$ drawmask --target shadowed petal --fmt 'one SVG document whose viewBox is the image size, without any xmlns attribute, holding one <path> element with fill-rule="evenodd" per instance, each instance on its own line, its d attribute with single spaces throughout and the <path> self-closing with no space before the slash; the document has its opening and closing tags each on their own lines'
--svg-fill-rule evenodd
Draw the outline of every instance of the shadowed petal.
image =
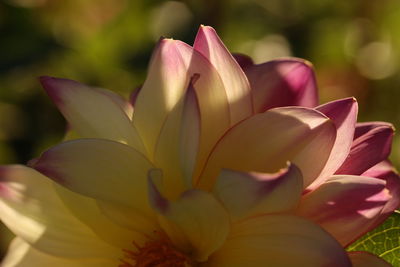
<svg viewBox="0 0 400 267">
<path fill-rule="evenodd" d="M 343 164 L 349 153 L 352 145 L 357 117 L 358 109 L 357 101 L 353 98 L 346 98 L 327 103 L 316 108 L 316 109 L 324 114 L 333 121 L 337 130 L 337 136 L 329 158 L 325 167 L 319 177 L 307 188 L 310 190 L 314 189 L 332 175 L 333 175 L 338 168 Z"/>
<path fill-rule="evenodd" d="M 352 263 L 352 267 L 391 267 L 391 265 L 384 260 L 375 255 L 372 254 L 367 252 L 356 251 L 354 252 L 349 252 L 348 254 Z"/>
<path fill-rule="evenodd" d="M 114 95 L 112 92 L 101 89 L 92 88 L 71 80 L 47 77 L 41 77 L 41 83 L 48 94 L 75 131 L 82 137 L 87 138 L 102 138 L 120 142 L 130 145 L 139 151 L 145 153 L 143 144 L 136 130 L 132 125 L 130 119 L 125 112 L 121 105 L 121 101 L 120 97 Z"/>
<path fill-rule="evenodd" d="M 236 219 L 244 216 L 248 217 L 258 214 L 272 213 L 290 211 L 297 207 L 299 201 L 303 190 L 303 179 L 300 171 L 295 165 L 291 164 L 287 168 L 283 169 L 278 172 L 273 174 L 257 173 L 247 173 L 224 169 L 221 172 L 217 180 L 214 192 L 228 210 L 231 216 Z"/>
<path fill-rule="evenodd" d="M 275 108 L 261 114 L 257 114 L 235 126 L 226 133 L 216 146 L 212 153 L 203 173 L 198 182 L 198 186 L 208 189 L 212 188 L 220 170 L 224 168 L 248 172 L 257 172 L 272 173 L 286 166 L 286 162 L 290 161 L 299 167 L 303 175 L 305 188 L 319 175 L 327 160 L 335 140 L 336 130 L 333 124 L 327 117 L 315 110 L 298 107 Z"/>
<path fill-rule="evenodd" d="M 236 61 L 222 42 L 213 28 L 208 26 L 200 26 L 194 44 L 194 49 L 203 54 L 212 64 L 216 69 L 220 75 L 227 93 L 229 103 L 232 125 L 252 115 L 253 111 L 250 86 L 246 76 Z"/>
<path fill-rule="evenodd" d="M 317 223 L 334 236 L 344 247 L 365 233 L 372 229 L 373 223 L 391 197 L 388 191 L 385 187 L 386 182 L 380 179 L 367 177 L 344 175 L 337 175 L 329 179 L 317 189 L 307 194 L 302 198 L 298 210 L 298 214 L 308 218 Z"/>
<path fill-rule="evenodd" d="M 153 181 L 154 179 L 159 178 L 160 173 L 150 173 L 149 184 L 149 197 L 153 207 L 160 215 L 160 224 L 171 240 L 174 244 L 187 253 L 191 253 L 196 261 L 204 261 L 216 250 L 223 244 L 230 228 L 229 216 L 221 204 L 216 200 L 212 194 L 204 191 L 193 189 L 185 192 L 175 201 L 169 201 L 161 195 Z"/>
<path fill-rule="evenodd" d="M 318 97 L 316 83 L 314 73 L 310 63 L 300 59 L 293 58 L 291 59 L 282 59 L 270 61 L 265 63 L 246 67 L 245 71 L 250 83 L 253 101 L 254 109 L 256 113 L 263 112 L 271 108 L 283 106 L 298 106 L 313 107 L 318 104 Z"/>
<path fill-rule="evenodd" d="M 375 125 L 370 128 L 365 125 L 361 125 L 362 129 L 357 130 L 360 126 L 357 125 L 355 137 L 349 154 L 347 158 L 340 168 L 336 172 L 336 174 L 342 174 L 361 175 L 365 171 L 388 157 L 391 151 L 391 147 L 394 131 L 393 125 L 388 124 L 384 124 L 380 125 Z M 363 133 L 362 133 L 365 129 L 370 129 Z"/>
<path fill-rule="evenodd" d="M 205 266 L 220 267 L 245 266 L 253 267 L 266 266 L 282 267 L 293 266 L 342 266 L 340 267 L 352 266 L 343 248 L 328 234 L 318 226 L 302 218 L 289 215 L 266 215 L 254 217 L 234 224 L 230 234 L 224 245 L 217 252 L 213 254 Z"/>
</svg>

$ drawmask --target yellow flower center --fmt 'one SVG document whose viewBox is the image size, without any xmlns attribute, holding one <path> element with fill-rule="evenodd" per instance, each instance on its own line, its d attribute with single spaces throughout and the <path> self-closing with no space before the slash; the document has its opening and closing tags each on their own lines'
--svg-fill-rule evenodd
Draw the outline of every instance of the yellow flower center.
<svg viewBox="0 0 400 267">
<path fill-rule="evenodd" d="M 125 259 L 121 261 L 120 267 L 185 267 L 194 266 L 194 262 L 187 255 L 176 249 L 169 239 L 165 234 L 159 234 L 159 238 L 155 239 L 150 239 L 142 246 L 137 245 L 135 242 L 133 243 L 136 248 L 136 251 L 125 250 Z"/>
</svg>

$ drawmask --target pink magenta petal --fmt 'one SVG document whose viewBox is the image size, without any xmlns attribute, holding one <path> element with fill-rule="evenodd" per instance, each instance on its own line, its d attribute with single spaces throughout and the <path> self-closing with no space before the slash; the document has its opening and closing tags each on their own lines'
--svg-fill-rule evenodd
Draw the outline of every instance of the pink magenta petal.
<svg viewBox="0 0 400 267">
<path fill-rule="evenodd" d="M 291 164 L 287 168 L 283 169 L 278 172 L 273 174 L 259 173 L 248 173 L 235 171 L 226 169 L 222 170 L 217 180 L 214 190 L 215 195 L 220 199 L 233 218 L 237 219 L 244 216 L 252 216 L 260 214 L 284 212 L 290 211 L 297 207 L 299 201 L 303 190 L 303 179 L 300 171 L 295 165 Z"/>
<path fill-rule="evenodd" d="M 377 256 L 367 252 L 361 251 L 351 251 L 353 252 L 348 252 L 349 257 L 352 263 L 352 267 L 390 267 L 393 265 L 391 265 L 387 262 L 381 258 Z"/>
<path fill-rule="evenodd" d="M 67 120 L 74 131 L 76 131 L 80 137 L 87 138 L 103 138 L 128 144 L 132 146 L 143 153 L 146 153 L 143 144 L 136 130 L 131 123 L 130 118 L 125 112 L 131 112 L 131 107 L 118 96 L 111 92 L 104 89 L 98 89 L 87 86 L 71 80 L 48 77 L 41 77 L 41 82 L 45 90 Z"/>
<path fill-rule="evenodd" d="M 254 65 L 253 60 L 249 56 L 242 54 L 237 53 L 233 53 L 232 55 L 238 63 L 242 69 L 244 69 L 253 65 Z"/>
<path fill-rule="evenodd" d="M 221 169 L 225 168 L 248 172 L 256 172 L 273 173 L 286 166 L 286 162 L 290 161 L 300 168 L 303 175 L 305 187 L 312 183 L 319 175 L 326 163 L 335 140 L 336 130 L 331 120 L 321 113 L 312 109 L 297 107 L 275 108 L 264 113 L 258 114 L 238 124 L 227 132 L 218 143 L 213 151 L 201 176 L 197 181 L 198 186 L 210 190 L 213 186 L 216 179 Z"/>
<path fill-rule="evenodd" d="M 344 246 L 346 246 L 366 232 L 371 230 L 371 226 L 377 217 L 380 216 L 382 210 L 391 197 L 386 187 L 385 181 L 375 178 L 356 176 L 337 175 L 331 178 L 315 190 L 303 196 L 298 209 L 298 214 L 308 218 L 317 223 L 330 233 Z"/>
<path fill-rule="evenodd" d="M 400 207 L 400 177 L 397 172 L 393 166 L 388 160 L 381 162 L 366 171 L 362 175 L 364 176 L 375 177 L 386 181 L 386 187 L 390 194 L 391 198 L 386 204 L 382 210 L 380 216 L 376 219 L 375 224 L 376 226 L 383 222 L 387 217 L 391 215 L 392 212 Z"/>
<path fill-rule="evenodd" d="M 360 126 L 356 127 L 356 138 L 353 142 L 350 152 L 347 158 L 340 168 L 336 172 L 336 174 L 344 174 L 359 175 L 381 161 L 387 159 L 390 153 L 394 130 L 393 126 L 389 124 L 384 124 L 382 125 L 376 126 L 369 128 L 364 132 L 367 127 L 362 124 L 362 130 L 357 130 Z M 361 136 L 359 132 L 363 132 Z"/>
<path fill-rule="evenodd" d="M 309 62 L 298 59 L 283 59 L 266 62 L 262 64 L 245 67 L 245 72 L 249 80 L 252 90 L 253 103 L 255 112 L 262 112 L 274 107 L 298 105 L 298 106 L 315 107 L 318 103 L 317 87 L 313 70 Z"/>
<path fill-rule="evenodd" d="M 326 179 L 333 175 L 346 159 L 350 151 L 352 145 L 357 117 L 358 109 L 357 101 L 353 98 L 347 98 L 327 103 L 316 108 L 316 109 L 324 114 L 333 121 L 337 129 L 337 136 L 329 158 L 322 173 L 320 175 L 308 188 L 310 190 L 314 189 Z"/>
<path fill-rule="evenodd" d="M 206 26 L 200 26 L 194 44 L 194 49 L 198 51 L 206 57 L 217 70 L 224 84 L 229 103 L 231 114 L 231 122 L 234 124 L 250 116 L 253 112 L 252 101 L 249 82 L 243 71 L 222 42 L 213 28 Z"/>
</svg>

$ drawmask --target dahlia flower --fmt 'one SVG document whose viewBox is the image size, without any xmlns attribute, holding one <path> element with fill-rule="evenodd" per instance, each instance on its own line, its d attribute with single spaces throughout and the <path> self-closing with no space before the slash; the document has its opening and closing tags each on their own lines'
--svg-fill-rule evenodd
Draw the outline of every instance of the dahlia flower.
<svg viewBox="0 0 400 267">
<path fill-rule="evenodd" d="M 71 130 L 65 141 L 51 148 L 25 166 L 16 165 L 0 167 L 0 218 L 16 235 L 3 262 L 2 267 L 20 266 L 95 267 L 207 266 L 389 266 L 386 262 L 371 254 L 360 252 L 347 253 L 345 248 L 360 236 L 377 226 L 399 206 L 400 180 L 387 158 L 390 152 L 393 130 L 391 124 L 379 122 L 356 123 L 357 103 L 352 97 L 318 106 L 316 84 L 311 64 L 301 59 L 280 59 L 255 66 L 249 57 L 241 55 L 232 56 L 211 27 L 201 26 L 192 47 L 180 41 L 169 39 L 160 40 L 152 56 L 146 81 L 129 101 L 107 90 L 91 87 L 66 79 L 42 77 L 41 83 L 70 125 Z"/>
</svg>

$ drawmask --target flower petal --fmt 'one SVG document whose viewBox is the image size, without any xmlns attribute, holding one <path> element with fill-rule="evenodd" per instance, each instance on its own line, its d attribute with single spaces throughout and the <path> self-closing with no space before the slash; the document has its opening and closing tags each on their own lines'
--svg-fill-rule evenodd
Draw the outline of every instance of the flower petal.
<svg viewBox="0 0 400 267">
<path fill-rule="evenodd" d="M 349 154 L 346 160 L 336 172 L 336 174 L 344 174 L 359 175 L 381 161 L 387 159 L 390 153 L 394 130 L 393 126 L 389 124 L 384 124 L 382 125 L 377 125 L 372 127 L 366 132 L 359 136 L 358 136 L 361 131 L 356 128 L 356 134 L 357 138 L 354 140 Z M 365 129 L 363 124 L 362 128 Z"/>
<path fill-rule="evenodd" d="M 318 97 L 315 76 L 311 64 L 307 61 L 300 59 L 293 58 L 289 59 L 282 59 L 270 61 L 263 64 L 248 66 L 244 69 L 251 86 L 254 109 L 256 113 L 263 112 L 271 108 L 283 106 L 298 106 L 313 107 L 318 104 Z"/>
<path fill-rule="evenodd" d="M 118 101 L 115 101 L 119 96 L 109 97 L 114 94 L 111 92 L 104 93 L 105 89 L 100 89 L 92 88 L 71 80 L 48 77 L 41 77 L 41 83 L 48 94 L 75 131 L 82 137 L 87 138 L 102 138 L 121 142 L 131 146 L 143 153 L 145 152 L 143 144 L 136 130 L 132 125 L 130 120 Z"/>
<path fill-rule="evenodd" d="M 329 158 L 325 167 L 319 177 L 307 188 L 310 190 L 314 189 L 326 179 L 333 175 L 337 169 L 341 166 L 346 159 L 350 151 L 352 145 L 357 117 L 358 109 L 357 101 L 353 98 L 346 98 L 344 99 L 338 100 L 327 103 L 316 108 L 316 109 L 324 114 L 334 122 L 337 130 L 337 136 Z"/>
<path fill-rule="evenodd" d="M 238 53 L 233 53 L 232 55 L 237 62 L 240 66 L 243 70 L 244 69 L 253 65 L 254 65 L 252 58 L 246 55 Z"/>
<path fill-rule="evenodd" d="M 257 114 L 235 126 L 227 132 L 215 147 L 200 178 L 197 182 L 199 187 L 208 190 L 212 188 L 220 170 L 224 168 L 250 172 L 258 172 L 271 173 L 286 166 L 286 162 L 290 161 L 300 168 L 303 175 L 305 188 L 319 175 L 327 160 L 335 140 L 336 130 L 333 124 L 327 117 L 315 110 L 298 107 L 286 107 L 273 109 L 261 114 Z"/>
<path fill-rule="evenodd" d="M 306 220 L 296 216 L 286 215 L 265 215 L 250 218 L 234 224 L 230 234 L 224 245 L 216 252 L 212 255 L 206 265 L 207 266 L 229 267 L 234 266 L 272 266 L 276 267 L 297 266 L 352 266 L 343 248 L 328 234 L 316 225 Z"/>
<path fill-rule="evenodd" d="M 194 189 L 184 192 L 177 201 L 170 201 L 163 197 L 158 190 L 153 181 L 157 178 L 154 173 L 150 173 L 149 186 L 149 197 L 153 207 L 160 215 L 160 224 L 171 240 L 179 248 L 185 252 L 193 255 L 194 259 L 201 262 L 206 260 L 209 256 L 222 245 L 229 231 L 230 227 L 229 217 L 226 211 L 218 201 L 210 193 Z"/>
<path fill-rule="evenodd" d="M 384 260 L 375 255 L 372 254 L 367 252 L 356 251 L 354 252 L 349 252 L 348 254 L 352 263 L 352 267 L 391 267 L 391 265 Z"/>
<path fill-rule="evenodd" d="M 38 250 L 37 250 L 21 239 L 15 238 L 12 242 L 8 251 L 6 255 L 1 264 L 2 267 L 39 267 L 46 266 L 69 267 L 107 267 L 115 265 L 116 266 L 119 262 L 115 259 L 99 259 L 101 258 L 93 259 L 77 259 L 77 260 L 59 257 L 56 257 L 52 255 L 46 254 Z"/>
<path fill-rule="evenodd" d="M 181 114 L 178 109 L 183 108 L 183 104 L 189 83 L 194 76 L 198 77 L 194 85 L 198 101 L 200 112 L 200 129 L 208 129 L 201 132 L 197 163 L 195 169 L 195 173 L 199 173 L 207 158 L 212 148 L 220 137 L 231 126 L 229 111 L 229 106 L 224 86 L 216 70 L 205 57 L 191 47 L 184 43 L 179 41 L 163 39 L 160 43 L 158 48 L 155 52 L 151 63 L 148 77 L 139 94 L 135 106 L 135 115 L 133 120 L 151 154 L 150 160 L 154 159 L 154 154 L 159 137 L 166 140 L 170 137 L 174 140 L 179 140 L 179 136 L 159 136 L 168 119 L 177 121 L 168 122 L 169 125 L 179 125 L 182 121 L 180 116 L 173 115 L 169 118 L 168 117 L 172 111 Z M 179 149 L 176 145 L 174 149 Z"/>
<path fill-rule="evenodd" d="M 243 71 L 218 36 L 214 29 L 208 26 L 200 26 L 194 42 L 194 49 L 203 54 L 213 65 L 217 70 L 221 77 L 227 93 L 229 103 L 232 125 L 252 115 L 253 112 L 249 81 Z"/>
<path fill-rule="evenodd" d="M 374 224 L 377 226 L 383 222 L 386 218 L 392 214 L 392 212 L 400 207 L 400 177 L 395 169 L 391 163 L 387 160 L 382 162 L 381 162 L 366 171 L 361 175 L 383 179 L 386 183 L 386 187 L 391 197 L 389 201 L 385 205 L 381 212 L 381 214 L 376 220 Z"/>
<path fill-rule="evenodd" d="M 33 167 L 52 179 L 61 185 L 77 193 L 100 200 L 130 207 L 145 216 L 151 216 L 154 214 L 148 204 L 146 191 L 147 185 L 147 172 L 153 165 L 141 154 L 129 146 L 116 142 L 100 139 L 78 139 L 80 140 L 69 141 L 56 146 L 45 152 L 42 155 L 34 164 Z"/>
<path fill-rule="evenodd" d="M 299 201 L 303 190 L 303 179 L 300 171 L 295 165 L 291 164 L 286 168 L 274 174 L 256 173 L 247 173 L 224 169 L 221 172 L 217 180 L 214 190 L 215 195 L 218 197 L 227 209 L 232 217 L 236 219 L 245 216 L 251 216 L 259 214 L 271 213 L 289 211 L 297 207 Z"/>
<path fill-rule="evenodd" d="M 308 218 L 322 226 L 327 231 L 333 235 L 344 247 L 371 229 L 373 223 L 391 197 L 388 191 L 385 187 L 385 181 L 376 178 L 345 175 L 338 175 L 332 177 L 314 191 L 307 194 L 302 198 L 298 210 L 298 214 Z"/>
<path fill-rule="evenodd" d="M 162 169 L 165 176 L 164 182 L 166 197 L 177 197 L 185 190 L 192 187 L 192 178 L 196 163 L 200 139 L 200 112 L 198 99 L 193 86 L 199 76 L 193 76 L 186 93 L 185 98 L 181 105 L 179 106 L 170 113 L 163 126 L 156 146 L 155 157 L 155 164 Z"/>
<path fill-rule="evenodd" d="M 37 249 L 45 253 L 51 254 L 55 256 L 73 258 L 102 258 L 107 256 L 117 258 L 122 254 L 120 250 L 104 242 L 100 239 L 88 228 L 74 217 L 66 208 L 53 189 L 51 180 L 32 169 L 22 166 L 14 165 L 0 167 L 0 181 L 2 189 L 0 193 L 0 218 L 8 227 L 12 232 Z"/>
</svg>

